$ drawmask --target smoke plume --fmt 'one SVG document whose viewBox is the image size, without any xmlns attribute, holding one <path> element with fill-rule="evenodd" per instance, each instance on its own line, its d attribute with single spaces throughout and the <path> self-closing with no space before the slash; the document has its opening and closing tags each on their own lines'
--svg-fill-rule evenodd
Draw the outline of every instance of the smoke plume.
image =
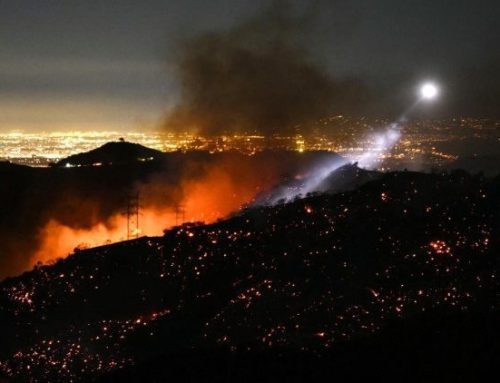
<svg viewBox="0 0 500 383">
<path fill-rule="evenodd" d="M 351 79 L 336 79 L 317 61 L 318 56 L 306 48 L 306 32 L 314 12 L 294 16 L 287 6 L 287 2 L 275 2 L 273 7 L 251 20 L 227 30 L 207 33 L 185 41 L 181 46 L 175 65 L 181 89 L 180 101 L 167 116 L 165 125 L 167 130 L 193 131 L 206 135 L 241 132 L 270 134 L 274 133 L 293 132 L 296 126 L 333 113 L 348 113 L 366 99 L 366 90 L 359 82 Z"/>
</svg>

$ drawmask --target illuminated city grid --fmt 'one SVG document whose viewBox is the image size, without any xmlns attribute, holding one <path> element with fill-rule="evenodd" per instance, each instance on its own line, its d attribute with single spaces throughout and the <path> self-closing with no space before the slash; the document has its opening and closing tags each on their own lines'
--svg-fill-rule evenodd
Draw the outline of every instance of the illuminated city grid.
<svg viewBox="0 0 500 383">
<path fill-rule="evenodd" d="M 13 132 L 0 134 L 0 159 L 31 166 L 47 166 L 51 163 L 73 154 L 88 151 L 111 141 L 117 141 L 122 138 L 163 152 L 198 150 L 206 150 L 211 152 L 233 150 L 248 154 L 268 149 L 291 150 L 300 152 L 309 151 L 333 151 L 355 161 L 371 151 L 375 151 L 377 168 L 394 168 L 417 160 L 431 166 L 439 166 L 457 159 L 457 153 L 448 153 L 436 147 L 443 142 L 477 139 L 492 140 L 500 143 L 500 122 L 483 119 L 462 119 L 419 121 L 406 123 L 401 126 L 401 137 L 394 147 L 381 147 L 376 144 L 376 134 L 390 125 L 390 121 L 361 118 L 352 119 L 341 116 L 333 116 L 313 123 L 305 127 L 297 127 L 297 131 L 306 130 L 308 134 L 275 135 L 268 137 L 256 134 L 242 134 L 212 137 L 206 137 L 187 133 L 179 134 L 160 132 L 68 132 L 37 133 Z"/>
</svg>

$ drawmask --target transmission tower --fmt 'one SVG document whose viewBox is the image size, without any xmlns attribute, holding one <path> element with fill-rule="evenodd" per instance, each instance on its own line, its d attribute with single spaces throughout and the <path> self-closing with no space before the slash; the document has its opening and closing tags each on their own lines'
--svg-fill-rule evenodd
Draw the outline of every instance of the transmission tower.
<svg viewBox="0 0 500 383">
<path fill-rule="evenodd" d="M 178 226 L 179 224 L 179 220 L 181 220 L 181 224 L 185 222 L 185 206 L 181 204 L 177 204 L 175 207 L 175 225 Z"/>
<path fill-rule="evenodd" d="M 127 205 L 126 209 L 127 221 L 127 238 L 128 240 L 139 237 L 140 230 L 139 229 L 140 202 L 140 197 L 138 192 L 127 196 Z"/>
</svg>

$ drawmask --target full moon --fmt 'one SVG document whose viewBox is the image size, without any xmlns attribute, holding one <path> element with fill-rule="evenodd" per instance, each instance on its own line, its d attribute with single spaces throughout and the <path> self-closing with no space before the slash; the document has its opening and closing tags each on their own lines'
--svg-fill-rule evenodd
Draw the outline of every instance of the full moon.
<svg viewBox="0 0 500 383">
<path fill-rule="evenodd" d="M 422 98 L 428 100 L 434 99 L 438 94 L 438 89 L 436 85 L 432 83 L 426 83 L 421 86 L 420 91 Z"/>
</svg>

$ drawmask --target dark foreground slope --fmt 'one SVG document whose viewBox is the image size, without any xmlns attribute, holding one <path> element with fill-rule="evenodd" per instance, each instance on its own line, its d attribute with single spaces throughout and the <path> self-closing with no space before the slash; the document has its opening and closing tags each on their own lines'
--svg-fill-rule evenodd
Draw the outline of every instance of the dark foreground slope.
<svg viewBox="0 0 500 383">
<path fill-rule="evenodd" d="M 200 350 L 167 354 L 103 375 L 98 382 L 161 382 L 179 379 L 183 381 L 272 382 L 378 381 L 431 382 L 466 382 L 487 379 L 500 374 L 500 330 L 498 313 L 488 312 L 459 312 L 455 310 L 437 310 L 427 314 L 418 314 L 411 318 L 396 322 L 391 320 L 378 334 L 348 342 L 339 342 L 334 348 L 315 354 L 287 349 L 275 349 L 257 352 L 251 351 Z"/>
<path fill-rule="evenodd" d="M 186 380 L 320 380 L 327 377 L 378 377 L 422 381 L 462 379 L 493 371 L 498 360 L 498 242 L 500 189 L 497 181 L 456 173 L 449 175 L 428 175 L 405 172 L 388 174 L 353 191 L 332 195 L 321 195 L 278 206 L 250 209 L 241 215 L 210 226 L 184 226 L 168 232 L 164 237 L 148 238 L 80 252 L 60 262 L 3 282 L 0 286 L 0 367 L 7 376 L 41 381 L 165 381 L 174 377 Z"/>
</svg>

